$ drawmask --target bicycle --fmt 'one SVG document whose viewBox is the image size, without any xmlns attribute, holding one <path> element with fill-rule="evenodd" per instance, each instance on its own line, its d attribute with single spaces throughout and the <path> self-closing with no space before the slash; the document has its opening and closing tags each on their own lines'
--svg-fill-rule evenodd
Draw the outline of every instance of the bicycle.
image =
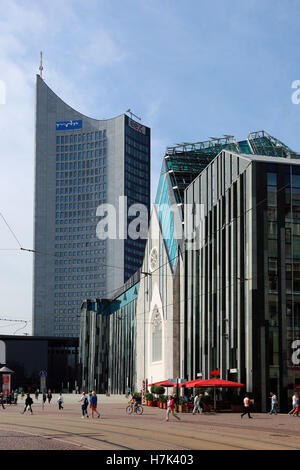
<svg viewBox="0 0 300 470">
<path fill-rule="evenodd" d="M 143 413 L 143 407 L 141 405 L 137 405 L 136 407 L 132 404 L 130 404 L 130 405 L 126 407 L 126 414 L 131 415 L 133 413 L 137 413 L 135 414 L 142 415 Z"/>
</svg>

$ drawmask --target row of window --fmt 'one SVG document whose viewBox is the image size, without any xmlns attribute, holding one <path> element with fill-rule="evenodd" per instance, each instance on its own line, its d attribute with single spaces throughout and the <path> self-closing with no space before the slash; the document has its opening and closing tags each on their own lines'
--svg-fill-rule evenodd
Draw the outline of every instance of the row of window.
<svg viewBox="0 0 300 470">
<path fill-rule="evenodd" d="M 70 307 L 72 306 L 76 306 L 76 308 L 72 310 L 77 313 L 79 312 L 80 314 L 80 310 L 81 304 L 83 299 L 88 297 L 92 298 L 99 294 L 104 295 L 105 293 L 106 292 L 102 290 L 101 292 L 97 292 L 97 294 L 93 293 L 94 292 L 83 293 L 81 298 L 80 298 L 77 300 L 56 300 L 54 303 L 55 307 L 62 306 L 66 306 Z"/>
<path fill-rule="evenodd" d="M 56 213 L 56 217 L 57 219 L 61 219 L 60 222 L 63 223 L 65 222 L 61 220 L 63 219 L 68 219 L 74 217 L 72 218 L 79 217 L 86 217 L 95 215 L 96 212 L 94 208 L 94 210 L 87 210 L 87 209 L 83 211 L 74 211 L 58 212 Z M 90 217 L 89 218 L 83 219 L 82 220 L 90 221 L 97 220 Z M 80 223 L 80 219 L 79 218 L 78 222 L 79 224 Z M 73 221 L 73 223 L 78 223 L 74 221 Z"/>
<path fill-rule="evenodd" d="M 97 166 L 106 165 L 106 153 L 104 150 L 103 152 L 96 150 L 96 152 L 87 152 L 87 161 L 85 158 L 85 152 L 83 152 L 83 156 L 81 159 L 81 153 L 78 153 L 78 162 L 77 159 L 77 154 L 70 153 L 70 155 L 66 154 L 65 156 L 62 155 L 60 160 L 59 155 L 56 156 L 56 168 L 61 168 L 63 169 L 68 168 L 72 169 L 73 168 L 93 168 Z"/>
<path fill-rule="evenodd" d="M 79 218 L 77 221 L 77 219 L 63 220 L 56 220 L 56 225 L 63 224 L 73 225 L 90 223 L 91 222 L 98 222 L 98 219 L 90 217 L 90 218 L 80 220 Z M 83 228 L 83 230 L 87 227 L 73 227 L 75 230 L 73 231 L 78 231 L 78 229 Z M 95 234 L 95 227 L 93 227 L 93 230 Z M 72 227 L 70 227 L 68 228 L 72 229 Z M 105 202 L 105 200 L 102 201 Z"/>
<path fill-rule="evenodd" d="M 87 272 L 98 271 L 99 267 L 100 266 L 93 265 L 91 266 L 80 267 L 66 268 L 56 268 L 55 271 L 57 273 L 78 273 Z"/>
<path fill-rule="evenodd" d="M 97 199 L 97 194 L 93 193 L 87 194 L 86 192 L 86 194 L 66 195 L 64 195 L 56 196 L 56 202 L 75 202 L 80 201 L 78 202 L 85 201 L 93 201 Z"/>
<path fill-rule="evenodd" d="M 55 317 L 55 322 L 80 322 L 80 318 L 77 316 L 70 316 L 66 317 Z M 55 313 L 68 313 L 64 311 L 62 308 L 60 312 L 58 309 L 55 309 Z"/>
<path fill-rule="evenodd" d="M 100 177 L 94 177 L 96 178 L 89 177 L 91 178 L 84 178 L 76 180 L 64 180 L 57 181 L 57 186 L 59 186 L 64 187 L 62 186 L 78 185 L 79 188 L 78 193 L 83 193 L 96 192 L 103 191 L 103 189 L 106 189 L 106 183 L 96 184 L 94 186 L 94 183 L 100 183 L 99 178 Z"/>
<path fill-rule="evenodd" d="M 56 146 L 56 153 L 61 153 L 73 152 L 89 150 L 98 148 L 102 149 L 107 147 L 107 140 L 100 140 L 102 141 L 98 141 L 90 143 L 84 144 L 66 145 Z"/>
<path fill-rule="evenodd" d="M 103 188 L 106 183 L 94 186 L 94 184 L 85 182 L 84 184 L 83 180 L 79 179 L 80 180 L 57 180 L 56 182 L 56 186 L 61 188 L 59 189 L 69 188 L 73 186 L 74 186 L 74 193 L 79 193 L 77 194 L 86 193 L 90 193 L 102 191 L 100 188 L 101 187 Z M 97 196 L 101 199 L 104 197 L 102 192 Z M 105 188 L 106 190 L 106 185 Z"/>
<path fill-rule="evenodd" d="M 82 299 L 87 298 L 92 298 L 99 295 L 105 295 L 105 290 L 101 290 L 100 292 L 98 289 L 96 294 L 94 291 L 84 292 L 77 292 L 59 293 L 55 293 L 55 297 L 77 297 L 77 300 L 68 301 L 68 305 L 78 305 L 78 302 L 82 302 Z M 55 303 L 56 306 L 59 303 Z"/>
<path fill-rule="evenodd" d="M 55 325 L 55 330 L 75 330 L 77 331 L 79 327 L 77 326 L 79 325 Z"/>
<path fill-rule="evenodd" d="M 75 259 L 71 260 L 55 260 L 55 265 L 63 265 L 87 264 L 96 263 L 100 263 L 100 259 Z"/>
<path fill-rule="evenodd" d="M 87 256 L 105 254 L 105 251 L 103 250 L 88 250 L 84 251 L 72 251 L 66 252 L 68 251 L 62 252 L 55 252 L 55 256 L 57 257 L 70 256 L 75 256 L 73 257 L 80 256 Z"/>
<path fill-rule="evenodd" d="M 75 298 L 78 300 L 73 300 L 74 304 L 77 305 L 79 300 L 79 302 L 83 301 L 81 300 L 87 297 L 95 297 L 95 296 L 100 294 L 103 295 L 104 293 L 104 291 L 102 291 L 98 290 L 99 288 L 97 290 L 97 294 L 94 292 L 87 292 L 81 293 L 77 291 L 78 292 L 61 292 L 57 293 L 57 292 L 54 294 L 55 298 L 61 298 L 66 297 L 71 298 Z"/>
<path fill-rule="evenodd" d="M 61 179 L 70 179 L 79 177 L 80 178 L 86 178 L 87 176 L 87 181 L 94 182 L 94 181 L 99 182 L 106 182 L 107 180 L 106 171 L 106 167 L 101 168 L 97 169 L 99 168 L 88 170 L 69 170 L 60 172 L 56 172 L 56 180 Z"/>
<path fill-rule="evenodd" d="M 102 274 L 94 274 L 90 275 L 86 275 L 70 276 L 55 276 L 55 281 L 63 281 L 82 280 L 87 280 L 98 279 Z"/>
<path fill-rule="evenodd" d="M 56 143 L 58 144 L 62 144 L 86 142 L 90 142 L 94 140 L 103 139 L 107 138 L 107 134 L 106 129 L 102 130 L 101 130 L 93 132 L 79 134 L 61 135 L 57 135 L 56 138 Z"/>
<path fill-rule="evenodd" d="M 62 211 L 80 209 L 94 209 L 98 207 L 101 203 L 100 201 L 86 201 L 88 202 L 69 203 L 65 203 L 61 202 L 60 204 L 56 204 L 56 211 Z"/>
<path fill-rule="evenodd" d="M 79 287 L 78 284 L 55 284 L 55 290 L 72 289 L 78 289 L 78 287 L 83 288 L 95 288 L 93 289 L 102 288 L 103 286 L 103 285 L 99 283 L 85 283 L 87 284 L 82 283 Z M 107 277 L 104 275 L 102 275 L 102 277 Z M 75 293 L 71 293 L 74 294 L 75 296 Z"/>
<path fill-rule="evenodd" d="M 93 231 L 93 234 L 86 234 L 86 238 L 93 237 L 95 236 L 95 227 L 93 224 L 92 226 L 78 227 L 72 227 L 60 228 L 56 228 L 56 233 L 68 232 L 85 231 Z M 82 235 L 82 238 L 84 238 L 84 235 Z"/>
<path fill-rule="evenodd" d="M 99 246 L 103 245 L 103 242 L 101 241 L 97 241 L 93 242 L 75 243 L 61 244 L 57 244 L 56 243 L 55 248 L 78 248 L 90 246 Z M 105 249 L 103 249 L 99 252 L 104 253 L 105 253 Z M 60 239 L 57 236 L 56 239 Z M 60 237 L 62 240 L 63 238 L 64 237 Z"/>
</svg>

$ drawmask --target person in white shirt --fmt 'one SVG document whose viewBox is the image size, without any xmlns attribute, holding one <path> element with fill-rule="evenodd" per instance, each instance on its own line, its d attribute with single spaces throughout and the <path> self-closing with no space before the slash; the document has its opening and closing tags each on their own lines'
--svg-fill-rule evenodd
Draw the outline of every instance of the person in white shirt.
<svg viewBox="0 0 300 470">
<path fill-rule="evenodd" d="M 277 411 L 276 407 L 277 403 L 277 398 L 275 394 L 271 392 L 270 394 L 271 402 L 271 409 L 269 414 L 273 414 L 273 412 L 276 416 L 277 415 Z"/>
<path fill-rule="evenodd" d="M 88 406 L 88 399 L 84 391 L 81 396 L 79 401 L 81 404 L 82 414 L 82 418 L 86 417 L 85 416 L 85 414 L 87 418 L 89 418 L 88 411 L 87 412 Z"/>
<path fill-rule="evenodd" d="M 244 411 L 241 415 L 241 417 L 242 419 L 245 414 L 248 414 L 248 418 L 253 418 L 250 415 L 250 400 L 248 395 L 246 394 L 244 399 L 243 401 L 243 405 Z"/>
<path fill-rule="evenodd" d="M 202 408 L 200 406 L 200 400 L 199 393 L 195 395 L 194 402 L 193 415 L 197 412 L 200 413 L 202 413 Z"/>
<path fill-rule="evenodd" d="M 292 415 L 296 408 L 296 404 L 297 398 L 296 394 L 294 393 L 292 397 L 292 407 L 293 407 L 291 411 L 287 414 Z"/>
<path fill-rule="evenodd" d="M 57 401 L 59 408 L 59 410 L 63 409 L 62 403 L 64 402 L 63 398 L 61 393 L 60 393 L 58 398 Z"/>
</svg>

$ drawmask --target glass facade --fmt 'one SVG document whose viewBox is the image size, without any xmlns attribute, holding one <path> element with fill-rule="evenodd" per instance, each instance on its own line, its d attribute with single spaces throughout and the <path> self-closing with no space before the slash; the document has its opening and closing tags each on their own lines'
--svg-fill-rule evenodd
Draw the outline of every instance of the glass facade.
<svg viewBox="0 0 300 470">
<path fill-rule="evenodd" d="M 290 405 L 289 400 L 295 388 L 300 385 L 300 367 L 292 362 L 293 342 L 300 339 L 299 303 L 300 299 L 300 166 L 297 161 L 272 159 L 272 163 L 253 157 L 247 158 L 222 152 L 214 161 L 193 183 L 186 191 L 186 201 L 205 205 L 205 240 L 198 250 L 189 250 L 186 254 L 185 278 L 186 288 L 184 349 L 184 366 L 182 374 L 189 379 L 196 379 L 200 371 L 203 378 L 210 378 L 210 371 L 220 368 L 222 378 L 245 383 L 248 392 L 253 392 L 258 410 L 265 411 L 269 408 L 268 394 L 273 391 L 278 397 L 281 411 L 288 411 Z M 216 185 L 215 172 L 219 173 L 221 184 Z"/>
<path fill-rule="evenodd" d="M 83 389 L 93 389 L 100 393 L 126 394 L 128 388 L 135 390 L 136 366 L 136 332 L 135 328 L 136 316 L 136 305 L 139 288 L 139 274 L 134 277 L 128 280 L 123 289 L 110 301 L 97 299 L 93 301 L 89 300 L 85 301 L 82 306 L 81 319 L 80 352 L 79 358 L 82 380 Z"/>
<path fill-rule="evenodd" d="M 33 331 L 35 335 L 78 337 L 80 330 L 80 309 L 83 299 L 109 296 L 141 267 L 146 239 L 137 240 L 103 237 L 96 232 L 106 213 L 100 215 L 103 203 L 114 208 L 118 217 L 120 198 L 127 197 L 128 209 L 134 204 L 144 204 L 149 211 L 150 199 L 150 129 L 137 123 L 124 114 L 111 119 L 97 120 L 83 115 L 66 104 L 50 89 L 41 77 L 37 76 L 36 123 L 35 211 Z M 138 216 L 129 218 L 128 224 Z M 148 219 L 145 214 L 147 228 Z"/>
<path fill-rule="evenodd" d="M 15 373 L 11 375 L 12 385 L 12 389 L 16 388 L 23 387 L 24 391 L 28 390 L 33 391 L 40 387 L 40 371 L 47 371 L 46 386 L 56 393 L 60 392 L 69 388 L 70 392 L 76 389 L 80 379 L 78 367 L 78 349 L 79 343 L 78 338 L 53 338 L 14 336 L 9 336 L 1 335 L 0 340 L 4 341 L 6 349 L 6 363 Z"/>
<path fill-rule="evenodd" d="M 55 137 L 56 145 L 56 190 L 55 245 L 53 249 L 55 253 L 54 263 L 55 269 L 54 281 L 55 285 L 54 303 L 53 307 L 55 314 L 55 335 L 60 336 L 78 336 L 80 307 L 82 300 L 87 297 L 103 296 L 106 291 L 106 240 L 99 240 L 96 236 L 96 210 L 98 206 L 106 202 L 107 170 L 106 164 L 108 140 L 106 129 L 82 134 L 77 131 L 57 132 Z"/>
<path fill-rule="evenodd" d="M 145 208 L 147 212 L 142 215 L 146 221 L 146 225 L 148 228 L 148 221 L 150 206 L 150 129 L 144 127 L 134 122 L 134 126 L 132 125 L 133 121 L 127 116 L 125 116 L 125 194 L 127 198 L 128 209 L 135 204 L 142 204 Z M 143 260 L 146 240 L 146 236 L 135 239 L 128 237 L 125 241 L 124 276 L 124 283 L 141 267 Z M 140 215 L 139 211 L 135 216 L 128 216 L 127 225 L 127 230 L 129 225 L 135 217 Z"/>
</svg>

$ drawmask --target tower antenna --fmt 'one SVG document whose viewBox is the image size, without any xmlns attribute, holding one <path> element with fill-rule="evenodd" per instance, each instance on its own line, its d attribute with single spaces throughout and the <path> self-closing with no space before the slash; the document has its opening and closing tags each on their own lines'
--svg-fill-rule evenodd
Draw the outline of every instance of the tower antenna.
<svg viewBox="0 0 300 470">
<path fill-rule="evenodd" d="M 41 50 L 40 55 L 40 68 L 39 66 L 40 73 L 40 77 L 43 78 L 42 76 L 43 68 L 42 62 L 43 58 L 43 54 Z"/>
</svg>

